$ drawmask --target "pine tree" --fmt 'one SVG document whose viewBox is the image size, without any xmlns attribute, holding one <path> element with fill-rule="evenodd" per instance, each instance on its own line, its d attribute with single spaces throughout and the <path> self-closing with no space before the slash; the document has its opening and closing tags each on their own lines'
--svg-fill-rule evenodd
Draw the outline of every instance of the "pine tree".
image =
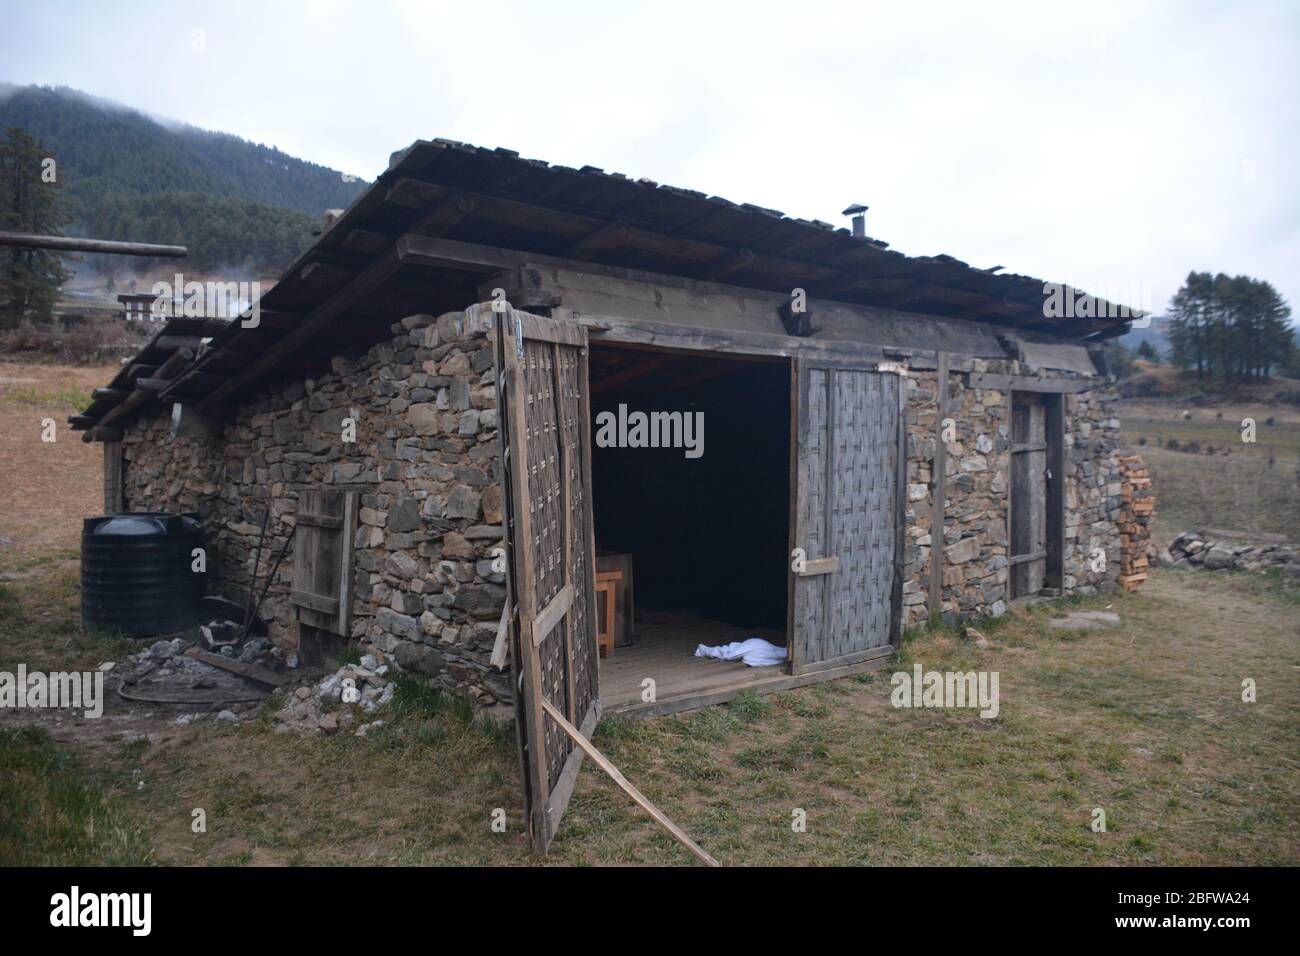
<svg viewBox="0 0 1300 956">
<path fill-rule="evenodd" d="M 1171 301 L 1169 329 L 1172 363 L 1182 368 L 1195 368 L 1199 377 L 1212 376 L 1225 381 L 1267 380 L 1278 368 L 1288 367 L 1296 347 L 1294 331 L 1289 322 L 1291 308 L 1269 282 L 1248 277 L 1192 272 Z"/>
<path fill-rule="evenodd" d="M 1136 351 L 1137 357 L 1155 364 L 1160 364 L 1160 359 L 1159 352 L 1150 340 L 1143 340 L 1139 345 Z"/>
<path fill-rule="evenodd" d="M 68 220 L 56 175 L 49 175 L 44 161 L 48 155 L 41 143 L 20 129 L 10 127 L 0 141 L 0 231 L 58 235 Z M 71 276 L 64 263 L 68 255 L 54 251 L 9 246 L 0 248 L 0 327 L 11 327 L 26 319 L 41 323 L 50 321 L 62 284 Z"/>
</svg>

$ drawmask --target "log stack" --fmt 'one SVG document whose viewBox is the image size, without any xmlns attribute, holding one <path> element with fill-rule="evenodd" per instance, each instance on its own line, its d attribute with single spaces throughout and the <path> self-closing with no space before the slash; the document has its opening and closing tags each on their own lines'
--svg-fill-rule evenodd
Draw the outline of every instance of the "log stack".
<svg viewBox="0 0 1300 956">
<path fill-rule="evenodd" d="M 1119 584 L 1126 591 L 1134 591 L 1147 579 L 1151 550 L 1151 526 L 1155 512 L 1155 502 L 1149 470 L 1139 455 L 1120 456 L 1122 507 L 1118 524 L 1121 547 Z"/>
</svg>

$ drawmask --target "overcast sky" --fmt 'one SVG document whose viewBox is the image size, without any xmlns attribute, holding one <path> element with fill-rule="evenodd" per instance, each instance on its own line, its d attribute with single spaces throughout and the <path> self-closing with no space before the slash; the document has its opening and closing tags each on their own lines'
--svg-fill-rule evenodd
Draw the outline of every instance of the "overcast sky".
<svg viewBox="0 0 1300 956">
<path fill-rule="evenodd" d="M 573 166 L 591 165 L 844 225 L 840 211 L 854 201 L 869 204 L 868 233 L 909 254 L 948 253 L 979 267 L 995 266 L 1096 291 L 1135 289 L 1160 313 L 1189 269 L 1245 273 L 1270 280 L 1300 310 L 1300 3 L 1284 0 L 1225 2 L 945 3 L 688 2 L 344 2 L 337 0 L 138 2 L 0 0 L 0 81 L 73 86 L 159 116 L 232 133 L 370 179 L 385 169 L 389 154 L 417 139 L 446 137 Z"/>
</svg>

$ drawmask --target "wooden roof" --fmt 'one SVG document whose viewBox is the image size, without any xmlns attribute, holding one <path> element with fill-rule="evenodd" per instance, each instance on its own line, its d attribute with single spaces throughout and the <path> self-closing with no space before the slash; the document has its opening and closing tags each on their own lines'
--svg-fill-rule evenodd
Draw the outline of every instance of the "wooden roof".
<svg viewBox="0 0 1300 956">
<path fill-rule="evenodd" d="M 464 307 L 483 278 L 490 256 L 473 262 L 404 255 L 403 236 L 439 237 L 459 249 L 507 250 L 783 293 L 803 287 L 810 297 L 961 320 L 972 320 L 1080 340 L 1109 337 L 1127 330 L 1126 318 L 1045 318 L 1043 280 L 977 269 L 948 255 L 907 256 L 889 249 L 886 243 L 817 221 L 788 217 L 781 212 L 588 167 L 577 169 L 524 158 L 515 152 L 436 140 L 420 141 L 392 157 L 389 169 L 338 218 L 261 299 L 261 324 L 255 329 L 224 322 L 211 342 L 176 375 L 173 383 L 150 394 L 214 406 L 242 400 L 256 379 L 319 372 L 333 356 L 387 337 L 389 324 L 404 316 Z M 108 400 L 73 420 L 75 428 L 107 423 Z"/>
</svg>

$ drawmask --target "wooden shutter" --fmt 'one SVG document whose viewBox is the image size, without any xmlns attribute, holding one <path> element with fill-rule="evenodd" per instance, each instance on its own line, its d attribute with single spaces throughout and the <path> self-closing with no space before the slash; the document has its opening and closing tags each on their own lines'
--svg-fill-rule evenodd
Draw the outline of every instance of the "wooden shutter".
<svg viewBox="0 0 1300 956">
<path fill-rule="evenodd" d="M 346 637 L 350 636 L 352 609 L 352 570 L 358 495 L 352 492 L 313 489 L 301 491 L 297 509 L 291 601 L 298 609 L 298 617 L 302 623 Z"/>
<path fill-rule="evenodd" d="M 792 614 L 793 670 L 796 674 L 850 664 L 889 653 L 900 628 L 906 469 L 905 388 L 901 375 L 872 367 L 835 365 L 800 359 L 795 545 L 805 551 L 808 566 L 795 576 Z"/>
<path fill-rule="evenodd" d="M 530 841 L 536 852 L 544 853 L 554 837 L 573 788 L 584 753 L 543 709 L 544 699 L 589 738 L 600 715 L 595 612 L 594 545 L 590 488 L 590 424 L 586 330 L 571 321 L 540 317 L 511 309 L 490 313 L 491 306 L 475 306 L 466 320 L 472 328 L 491 313 L 496 332 L 498 392 L 505 480 L 511 614 L 510 641 L 516 692 L 518 738 Z"/>
</svg>

